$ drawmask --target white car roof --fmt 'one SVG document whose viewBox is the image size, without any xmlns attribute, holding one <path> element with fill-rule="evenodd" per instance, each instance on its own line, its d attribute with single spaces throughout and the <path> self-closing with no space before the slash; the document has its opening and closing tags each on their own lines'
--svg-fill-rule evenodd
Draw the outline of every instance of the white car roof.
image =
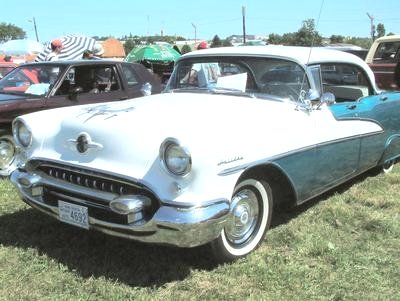
<svg viewBox="0 0 400 301">
<path fill-rule="evenodd" d="M 320 47 L 280 46 L 282 45 L 268 45 L 264 46 L 249 46 L 227 47 L 212 48 L 190 52 L 182 56 L 182 58 L 205 56 L 256 56 L 277 57 L 294 61 L 304 66 L 322 63 L 346 63 L 355 64 L 363 68 L 371 80 L 372 85 L 375 87 L 375 78 L 373 72 L 363 60 L 355 55 L 343 51 L 328 49 Z"/>
</svg>

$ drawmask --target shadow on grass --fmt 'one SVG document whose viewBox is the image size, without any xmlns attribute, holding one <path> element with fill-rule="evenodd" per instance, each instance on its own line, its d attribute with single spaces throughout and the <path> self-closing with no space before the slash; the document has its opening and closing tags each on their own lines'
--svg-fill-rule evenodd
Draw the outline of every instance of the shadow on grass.
<svg viewBox="0 0 400 301">
<path fill-rule="evenodd" d="M 33 248 L 42 254 L 54 259 L 85 278 L 92 277 L 103 277 L 133 286 L 144 287 L 158 287 L 173 281 L 185 279 L 190 273 L 192 269 L 203 269 L 208 270 L 213 269 L 215 265 L 208 254 L 208 249 L 204 247 L 189 249 L 184 249 L 140 243 L 125 239 L 112 237 L 95 231 L 87 231 L 59 222 L 48 216 L 41 213 L 35 209 L 29 208 L 11 214 L 0 216 L 0 244 L 26 249 Z"/>
</svg>

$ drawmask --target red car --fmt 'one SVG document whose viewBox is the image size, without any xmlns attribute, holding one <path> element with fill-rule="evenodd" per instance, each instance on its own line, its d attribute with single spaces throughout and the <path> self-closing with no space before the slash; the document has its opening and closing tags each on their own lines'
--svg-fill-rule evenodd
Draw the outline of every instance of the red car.
<svg viewBox="0 0 400 301">
<path fill-rule="evenodd" d="M 118 101 L 161 92 L 161 84 L 143 65 L 125 62 L 102 60 L 83 60 L 79 61 L 66 61 L 48 62 L 25 64 L 15 68 L 0 80 L 0 176 L 8 176 L 15 167 L 14 157 L 16 150 L 11 133 L 11 124 L 13 119 L 19 115 L 35 111 L 59 107 L 113 101 Z"/>
<path fill-rule="evenodd" d="M 0 79 L 4 77 L 4 76 L 18 66 L 16 64 L 12 62 L 7 62 L 3 61 L 5 62 L 0 62 Z"/>
</svg>

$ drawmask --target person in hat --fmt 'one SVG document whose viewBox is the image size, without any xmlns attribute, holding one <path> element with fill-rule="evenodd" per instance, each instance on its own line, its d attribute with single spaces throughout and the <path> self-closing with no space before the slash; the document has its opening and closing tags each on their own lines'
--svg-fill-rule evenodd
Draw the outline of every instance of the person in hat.
<svg viewBox="0 0 400 301">
<path fill-rule="evenodd" d="M 95 57 L 100 58 L 102 57 L 104 53 L 104 49 L 102 45 L 101 44 L 97 42 L 93 47 L 92 52 L 94 56 Z"/>
<path fill-rule="evenodd" d="M 90 50 L 85 50 L 82 55 L 82 59 L 86 59 L 88 60 L 92 59 L 95 59 L 93 52 Z"/>
<path fill-rule="evenodd" d="M 59 60 L 59 58 L 58 56 L 63 46 L 62 42 L 58 39 L 54 39 L 51 43 L 51 49 L 52 51 L 46 56 L 45 61 L 55 61 Z"/>
</svg>

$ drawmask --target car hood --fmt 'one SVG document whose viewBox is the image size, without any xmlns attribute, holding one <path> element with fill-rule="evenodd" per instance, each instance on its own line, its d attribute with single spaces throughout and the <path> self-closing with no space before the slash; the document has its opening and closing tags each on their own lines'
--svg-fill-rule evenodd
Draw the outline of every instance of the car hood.
<svg viewBox="0 0 400 301">
<path fill-rule="evenodd" d="M 296 112 L 294 105 L 280 102 L 233 96 L 190 93 L 166 93 L 124 101 L 85 106 L 78 106 L 34 113 L 24 116 L 35 135 L 32 157 L 42 157 L 70 163 L 104 169 L 120 174 L 131 175 L 135 177 L 144 178 L 153 165 L 159 162 L 159 151 L 161 143 L 168 137 L 175 138 L 188 148 L 192 156 L 197 158 L 196 163 L 205 162 L 217 167 L 219 162 L 232 160 L 241 156 L 241 151 L 246 145 L 246 137 L 253 137 L 263 133 L 267 122 L 280 121 L 282 106 L 291 106 L 290 111 Z M 77 138 L 83 133 L 87 134 L 96 147 L 83 154 L 78 152 L 76 146 Z M 265 135 L 252 144 L 257 151 L 257 143 L 265 143 Z M 40 122 L 46 119 L 46 123 Z"/>
</svg>

